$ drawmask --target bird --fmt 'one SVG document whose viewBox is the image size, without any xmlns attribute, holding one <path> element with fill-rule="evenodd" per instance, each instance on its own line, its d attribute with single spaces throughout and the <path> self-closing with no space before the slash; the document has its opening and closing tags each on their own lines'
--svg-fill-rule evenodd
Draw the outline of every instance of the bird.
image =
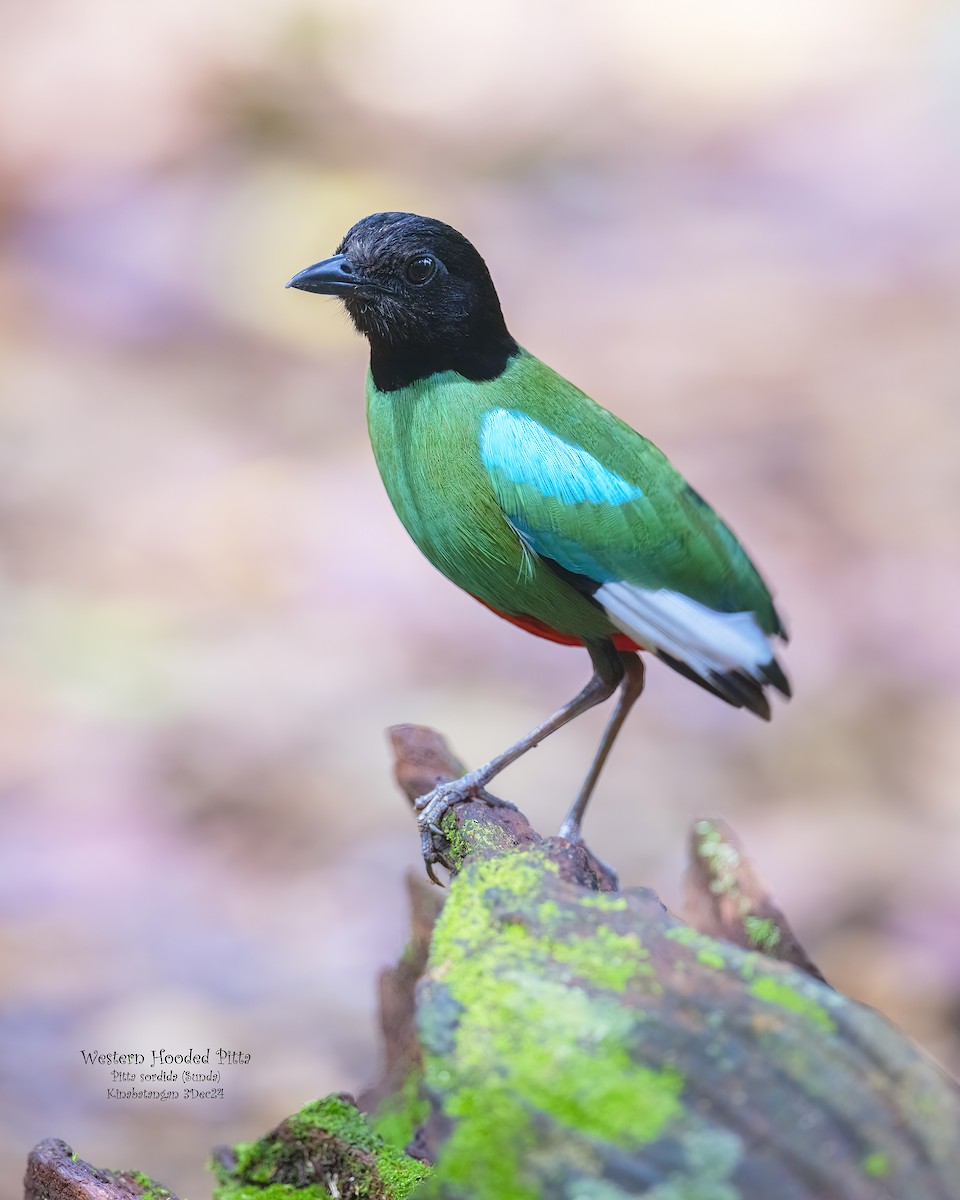
<svg viewBox="0 0 960 1200">
<path fill-rule="evenodd" d="M 792 690 L 773 647 L 788 634 L 764 580 L 731 530 L 655 445 L 516 342 L 508 330 L 493 279 L 482 256 L 464 235 L 440 220 L 402 211 L 366 215 L 347 232 L 334 254 L 296 273 L 285 286 L 338 298 L 370 348 L 365 410 L 373 453 L 392 506 L 418 548 L 448 579 L 514 626 L 552 642 L 586 648 L 593 674 L 580 692 L 518 741 L 460 779 L 439 785 L 416 802 L 426 869 L 433 880 L 439 821 L 452 804 L 470 797 L 488 798 L 484 788 L 502 770 L 571 720 L 620 692 L 591 766 L 560 828 L 560 837 L 579 843 L 587 805 L 615 739 L 644 686 L 643 650 L 722 700 L 770 720 L 769 688 L 789 699 Z"/>
</svg>

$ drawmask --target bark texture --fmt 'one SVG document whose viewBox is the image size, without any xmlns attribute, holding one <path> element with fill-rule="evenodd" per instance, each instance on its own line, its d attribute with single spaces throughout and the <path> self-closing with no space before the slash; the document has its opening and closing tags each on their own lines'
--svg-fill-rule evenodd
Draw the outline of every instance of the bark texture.
<svg viewBox="0 0 960 1200">
<path fill-rule="evenodd" d="M 406 953 L 379 981 L 385 1064 L 382 1080 L 358 1100 L 366 1119 L 345 1095 L 315 1101 L 259 1141 L 216 1152 L 217 1200 L 440 1197 L 449 1200 L 837 1200 L 955 1200 L 960 1192 L 960 1090 L 886 1019 L 829 988 L 727 827 L 720 819 L 700 819 L 691 831 L 683 922 L 670 914 L 649 888 L 617 889 L 615 875 L 583 846 L 540 837 L 518 810 L 482 799 L 458 805 L 443 818 L 435 852 L 452 874 L 446 892 L 411 880 L 412 935 Z M 75 1158 L 63 1143 L 48 1140 L 31 1154 L 26 1200 L 128 1200 L 131 1195 L 176 1199 L 143 1176 L 98 1172 Z M 398 782 L 410 801 L 463 770 L 435 731 L 404 725 L 391 730 Z"/>
<path fill-rule="evenodd" d="M 955 1085 L 885 1018 L 828 988 L 723 821 L 703 819 L 692 829 L 686 907 L 691 924 L 673 918 L 648 888 L 608 891 L 609 876 L 585 848 L 537 836 L 519 814 L 477 802 L 460 805 L 445 817 L 439 855 L 452 871 L 448 895 L 432 933 L 422 975 L 407 996 L 420 1054 L 416 1096 L 425 1106 L 416 1145 L 438 1167 L 422 1195 L 483 1198 L 648 1197 L 652 1200 L 952 1200 L 960 1179 L 960 1096 Z M 393 734 L 399 778 L 413 796 L 445 772 L 435 733 L 406 728 Z M 430 747 L 430 779 L 407 770 L 406 757 L 421 759 Z"/>
</svg>

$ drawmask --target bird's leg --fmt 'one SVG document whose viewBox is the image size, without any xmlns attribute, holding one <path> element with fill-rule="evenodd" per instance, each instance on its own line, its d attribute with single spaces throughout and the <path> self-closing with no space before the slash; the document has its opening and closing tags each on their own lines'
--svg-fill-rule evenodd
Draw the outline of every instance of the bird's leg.
<svg viewBox="0 0 960 1200">
<path fill-rule="evenodd" d="M 607 640 L 586 643 L 594 668 L 594 673 L 587 685 L 570 701 L 514 744 L 481 767 L 452 782 L 442 784 L 416 801 L 423 852 L 429 876 L 433 879 L 432 864 L 437 861 L 432 846 L 432 834 L 440 832 L 439 821 L 451 805 L 468 798 L 478 796 L 487 783 L 508 766 L 547 737 L 586 711 L 609 698 L 623 679 L 626 668 L 625 659 Z"/>
<path fill-rule="evenodd" d="M 635 652 L 620 652 L 624 672 L 618 700 L 604 733 L 584 782 L 560 829 L 559 836 L 571 841 L 581 841 L 580 827 L 588 803 L 599 776 L 621 727 L 634 703 L 643 691 L 645 675 L 644 664 Z"/>
</svg>

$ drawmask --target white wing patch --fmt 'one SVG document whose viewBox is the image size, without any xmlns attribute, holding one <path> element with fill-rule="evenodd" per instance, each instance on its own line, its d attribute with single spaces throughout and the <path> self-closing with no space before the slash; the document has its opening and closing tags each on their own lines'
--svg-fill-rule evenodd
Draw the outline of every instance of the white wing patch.
<svg viewBox="0 0 960 1200">
<path fill-rule="evenodd" d="M 661 650 L 687 664 L 703 677 L 708 678 L 711 671 L 743 670 L 755 678 L 760 667 L 771 662 L 773 655 L 769 642 L 752 612 L 718 612 L 680 593 L 667 590 L 645 590 L 624 582 L 604 583 L 594 595 L 616 625 L 642 645 L 652 650 Z"/>
<path fill-rule="evenodd" d="M 603 465 L 582 448 L 569 443 L 526 414 L 501 408 L 489 412 L 483 419 L 480 438 L 481 459 L 488 470 L 500 472 L 513 483 L 530 485 L 543 496 L 556 498 L 567 505 L 582 502 L 617 505 L 643 496 L 643 491 Z"/>
</svg>

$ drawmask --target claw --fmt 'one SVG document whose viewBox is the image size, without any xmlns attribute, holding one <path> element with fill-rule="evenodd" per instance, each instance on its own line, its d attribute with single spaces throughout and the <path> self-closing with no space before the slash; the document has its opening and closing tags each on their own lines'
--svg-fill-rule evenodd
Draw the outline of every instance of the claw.
<svg viewBox="0 0 960 1200">
<path fill-rule="evenodd" d="M 437 864 L 449 866 L 437 849 L 433 839 L 445 836 L 439 824 L 443 817 L 455 804 L 475 798 L 493 806 L 516 810 L 516 806 L 488 794 L 483 787 L 484 775 L 477 772 L 453 781 L 439 784 L 431 791 L 417 798 L 414 804 L 421 836 L 421 850 L 428 877 L 439 886 L 444 886 L 436 876 L 432 868 Z"/>
<path fill-rule="evenodd" d="M 438 878 L 434 870 L 434 864 L 438 861 L 434 856 L 432 849 L 428 849 L 424 854 L 424 861 L 427 876 L 433 884 L 442 888 L 446 885 Z"/>
<path fill-rule="evenodd" d="M 434 843 L 433 838 L 434 831 L 442 835 L 441 831 L 437 830 L 433 826 L 421 830 L 421 852 L 424 862 L 428 878 L 435 884 L 441 887 L 445 886 L 435 873 L 434 866 L 438 864 L 444 866 L 448 865 Z"/>
<path fill-rule="evenodd" d="M 440 886 L 444 886 L 437 877 L 433 867 L 437 864 L 446 865 L 434 842 L 434 838 L 443 838 L 443 832 L 440 826 L 441 819 L 454 804 L 470 798 L 476 785 L 466 778 L 441 784 L 415 801 L 418 825 L 421 833 L 421 851 L 429 880 Z"/>
</svg>

